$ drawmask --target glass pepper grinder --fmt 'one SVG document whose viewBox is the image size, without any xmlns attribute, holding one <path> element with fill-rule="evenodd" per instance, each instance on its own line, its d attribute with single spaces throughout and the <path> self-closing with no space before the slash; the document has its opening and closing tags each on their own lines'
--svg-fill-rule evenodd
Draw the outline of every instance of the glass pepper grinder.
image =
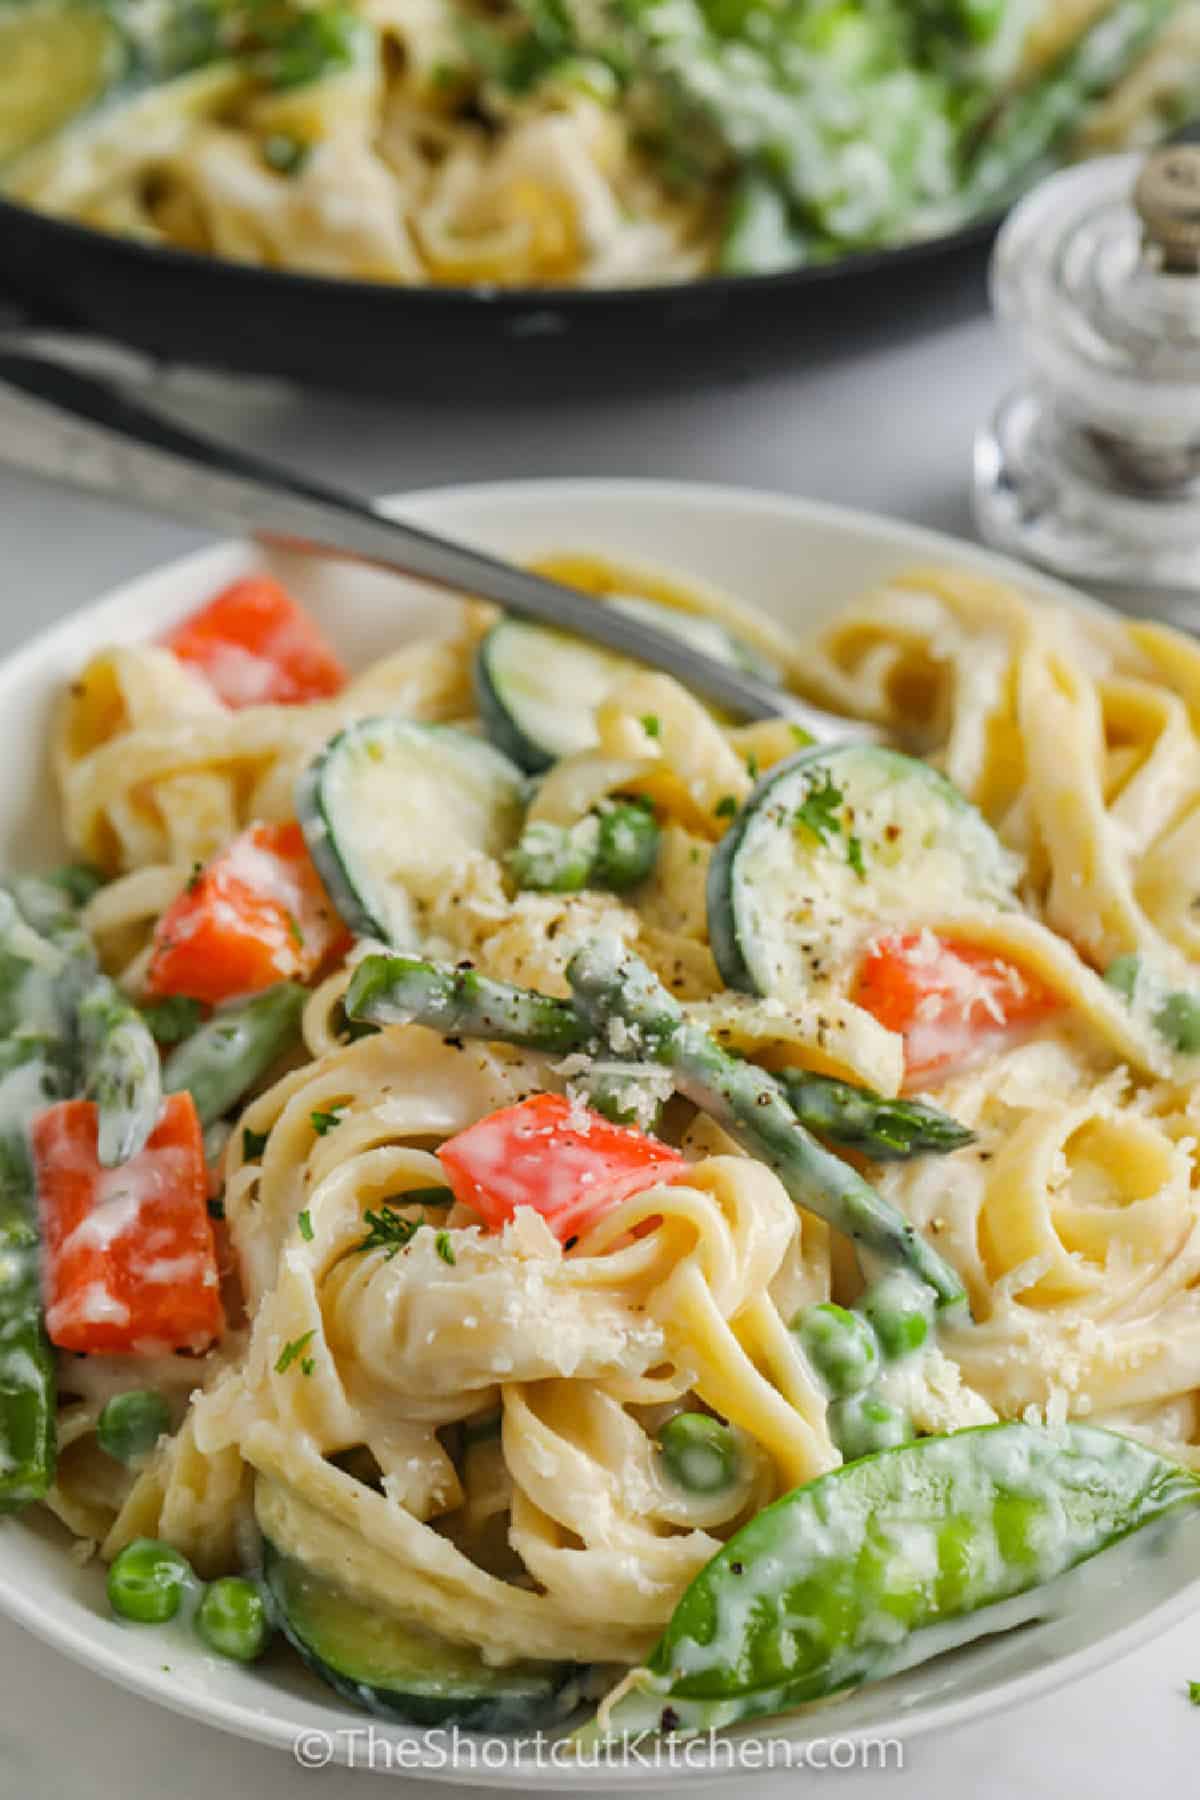
<svg viewBox="0 0 1200 1800">
<path fill-rule="evenodd" d="M 999 235 L 992 267 L 993 305 L 1020 355 L 1024 379 L 978 435 L 975 454 L 975 501 L 979 528 L 991 544 L 1071 578 L 1132 588 L 1200 589 L 1200 145 L 1180 145 L 1143 155 L 1125 155 L 1088 162 L 1050 178 L 1019 204 Z"/>
</svg>

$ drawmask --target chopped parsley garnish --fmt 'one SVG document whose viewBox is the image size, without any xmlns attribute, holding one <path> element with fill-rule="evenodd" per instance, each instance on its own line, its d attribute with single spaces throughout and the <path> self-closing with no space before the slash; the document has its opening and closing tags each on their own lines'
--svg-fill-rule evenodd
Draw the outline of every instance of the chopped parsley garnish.
<svg viewBox="0 0 1200 1800">
<path fill-rule="evenodd" d="M 407 1247 L 426 1222 L 424 1217 L 413 1219 L 406 1218 L 387 1202 L 377 1210 L 367 1210 L 363 1216 L 363 1221 L 369 1228 L 368 1232 L 353 1248 L 356 1253 L 364 1253 L 378 1249 L 385 1250 L 385 1260 L 391 1260 L 399 1250 Z"/>
<path fill-rule="evenodd" d="M 46 874 L 45 880 L 66 895 L 75 908 L 82 908 L 106 883 L 106 877 L 89 864 L 68 864 Z"/>
<path fill-rule="evenodd" d="M 300 1365 L 301 1372 L 304 1377 L 309 1377 L 313 1374 L 315 1367 L 315 1359 L 311 1357 L 302 1358 Z"/>
<path fill-rule="evenodd" d="M 745 765 L 749 776 L 752 781 L 757 781 L 759 774 L 759 763 L 757 755 L 752 751 L 746 756 Z"/>
<path fill-rule="evenodd" d="M 661 721 L 657 715 L 649 714 L 641 717 L 640 723 L 647 737 L 657 740 L 661 735 Z"/>
<path fill-rule="evenodd" d="M 451 1266 L 456 1265 L 456 1254 L 448 1231 L 443 1230 L 437 1233 L 435 1243 L 437 1253 L 441 1260 Z"/>
<path fill-rule="evenodd" d="M 191 873 L 186 884 L 185 892 L 191 894 L 195 892 L 199 885 L 204 871 L 204 865 L 199 861 L 193 861 Z"/>
<path fill-rule="evenodd" d="M 1195 1706 L 1200 1706 L 1200 1681 L 1189 1681 L 1187 1685 L 1188 1697 L 1191 1703 Z"/>
<path fill-rule="evenodd" d="M 312 1328 L 301 1336 L 286 1343 L 277 1358 L 274 1368 L 277 1374 L 283 1374 L 303 1353 L 315 1334 L 315 1328 Z M 306 1359 L 310 1366 L 303 1372 L 310 1373 L 312 1365 L 311 1359 Z"/>
<path fill-rule="evenodd" d="M 450 1207 L 454 1202 L 454 1194 L 448 1186 L 431 1186 L 411 1189 L 395 1196 L 389 1204 L 400 1205 L 410 1205 L 417 1204 L 436 1207 Z"/>
<path fill-rule="evenodd" d="M 310 1212 L 306 1208 L 298 1214 L 297 1222 L 299 1231 L 303 1240 L 307 1242 L 313 1242 L 314 1232 Z"/>
<path fill-rule="evenodd" d="M 794 814 L 794 822 L 798 828 L 806 829 L 823 845 L 843 829 L 838 814 L 843 802 L 843 796 L 826 771 L 820 786 L 811 788 Z"/>
<path fill-rule="evenodd" d="M 364 36 L 361 24 L 349 7 L 335 0 L 326 4 L 301 7 L 291 2 L 266 8 L 260 4 L 244 8 L 246 48 L 253 52 L 247 59 L 253 74 L 278 91 L 296 88 L 353 67 L 359 58 Z"/>
<path fill-rule="evenodd" d="M 286 921 L 289 934 L 297 948 L 303 949 L 305 944 L 305 937 L 299 922 L 294 913 L 289 910 L 286 914 Z"/>
<path fill-rule="evenodd" d="M 860 880 L 866 881 L 866 873 L 861 839 L 856 835 L 850 834 L 847 841 L 847 861 Z"/>
<path fill-rule="evenodd" d="M 143 1003 L 140 1011 L 155 1040 L 162 1045 L 176 1045 L 193 1034 L 202 1021 L 204 1009 L 200 1001 L 183 995 L 172 995 Z"/>
<path fill-rule="evenodd" d="M 731 819 L 736 816 L 739 809 L 736 797 L 731 794 L 726 794 L 718 802 L 714 810 L 715 817 Z"/>
<path fill-rule="evenodd" d="M 814 741 L 810 733 L 802 727 L 793 723 L 789 728 L 794 742 L 801 747 L 810 746 Z"/>
<path fill-rule="evenodd" d="M 322 1137 L 341 1123 L 341 1114 L 344 1109 L 342 1105 L 326 1110 L 314 1110 L 310 1115 L 310 1122 L 317 1135 Z"/>
<path fill-rule="evenodd" d="M 268 1141 L 269 1133 L 261 1133 L 245 1126 L 242 1135 L 242 1152 L 244 1161 L 256 1161 L 262 1156 Z"/>
</svg>

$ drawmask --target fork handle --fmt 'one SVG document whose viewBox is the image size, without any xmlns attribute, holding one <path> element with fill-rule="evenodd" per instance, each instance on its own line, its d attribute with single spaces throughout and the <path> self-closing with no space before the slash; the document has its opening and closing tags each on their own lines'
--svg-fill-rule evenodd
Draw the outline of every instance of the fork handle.
<svg viewBox="0 0 1200 1800">
<path fill-rule="evenodd" d="M 313 552 L 364 561 L 454 592 L 490 600 L 511 614 L 557 627 L 659 668 L 746 719 L 785 717 L 823 740 L 869 737 L 871 728 L 834 717 L 771 684 L 702 654 L 681 639 L 576 590 L 386 515 L 352 495 L 302 478 L 293 472 L 181 427 L 132 396 L 123 386 L 23 343 L 17 334 L 0 341 L 0 458 L 28 472 L 216 529 Z"/>
</svg>

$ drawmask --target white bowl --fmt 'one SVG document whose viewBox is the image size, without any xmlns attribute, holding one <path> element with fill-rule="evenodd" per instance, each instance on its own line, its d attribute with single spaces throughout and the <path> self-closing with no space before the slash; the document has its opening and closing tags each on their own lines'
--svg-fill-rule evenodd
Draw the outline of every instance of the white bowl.
<svg viewBox="0 0 1200 1800">
<path fill-rule="evenodd" d="M 407 518 L 518 559 L 560 548 L 594 549 L 615 558 L 657 565 L 741 596 L 796 627 L 809 625 L 872 585 L 917 562 L 947 561 L 1000 575 L 1049 598 L 1080 600 L 1060 585 L 966 544 L 876 517 L 775 496 L 714 487 L 627 481 L 563 481 L 443 489 L 396 500 L 394 509 Z M 126 1627 L 108 1615 L 101 1570 L 79 1569 L 66 1553 L 66 1538 L 49 1523 L 31 1516 L 0 1523 L 0 1608 L 65 1654 L 149 1699 L 233 1733 L 293 1749 L 306 1732 L 321 1749 L 328 1734 L 337 1760 L 362 1759 L 366 1718 L 342 1703 L 282 1651 L 250 1669 L 209 1657 L 181 1627 Z M 1136 1556 L 1111 1552 L 1095 1566 L 1079 1602 L 1058 1619 L 979 1643 L 884 1683 L 759 1728 L 775 1750 L 838 1739 L 902 1739 L 1027 1700 L 1124 1654 L 1193 1608 L 1199 1563 L 1185 1527 Z M 0 668 L 0 750 L 10 772 L 0 793 L 0 867 L 34 866 L 55 853 L 53 789 L 45 751 L 52 704 L 91 653 L 109 644 L 155 636 L 235 576 L 262 561 L 254 549 L 235 543 L 193 555 L 123 587 L 28 645 Z M 406 636 L 445 623 L 454 602 L 375 572 L 287 558 L 285 577 L 356 664 L 378 655 Z M 551 1766 L 472 1767 L 443 1753 L 442 1762 L 423 1760 L 421 1775 L 494 1786 L 647 1788 L 660 1782 L 729 1775 L 728 1765 L 708 1757 L 674 1766 L 566 1770 Z M 374 1720 L 375 1742 L 409 1743 L 417 1734 Z"/>
</svg>

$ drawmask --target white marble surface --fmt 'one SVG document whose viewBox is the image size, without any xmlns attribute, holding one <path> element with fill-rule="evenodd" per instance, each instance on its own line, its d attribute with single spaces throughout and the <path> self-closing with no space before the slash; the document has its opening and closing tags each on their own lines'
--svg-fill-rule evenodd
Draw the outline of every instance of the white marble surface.
<svg viewBox="0 0 1200 1800">
<path fill-rule="evenodd" d="M 1009 378 L 1005 354 L 989 323 L 954 306 L 937 332 L 893 321 L 870 342 L 828 351 L 810 345 L 804 368 L 770 380 L 665 398 L 522 410 L 380 408 L 241 387 L 224 395 L 178 383 L 168 389 L 189 417 L 252 448 L 289 457 L 304 468 L 370 492 L 496 476 L 637 475 L 728 481 L 852 503 L 960 533 L 969 533 L 968 478 L 971 432 Z M 1085 1683 L 996 1719 L 915 1742 L 900 1773 L 758 1776 L 766 1800 L 799 1783 L 850 1796 L 885 1790 L 900 1800 L 1002 1800 L 1053 1800 L 1074 1791 L 1104 1800 L 1140 1791 L 1190 1793 L 1200 1757 L 1200 1714 L 1186 1702 L 1186 1679 L 1200 1676 L 1200 1617 Z M 364 1774 L 301 1772 L 282 1754 L 235 1742 L 135 1701 L 0 1621 L 0 1800 L 197 1800 L 254 1795 L 257 1800 L 343 1800 L 363 1792 Z M 0 653 L 104 588 L 200 540 L 175 526 L 58 494 L 0 469 Z"/>
</svg>

